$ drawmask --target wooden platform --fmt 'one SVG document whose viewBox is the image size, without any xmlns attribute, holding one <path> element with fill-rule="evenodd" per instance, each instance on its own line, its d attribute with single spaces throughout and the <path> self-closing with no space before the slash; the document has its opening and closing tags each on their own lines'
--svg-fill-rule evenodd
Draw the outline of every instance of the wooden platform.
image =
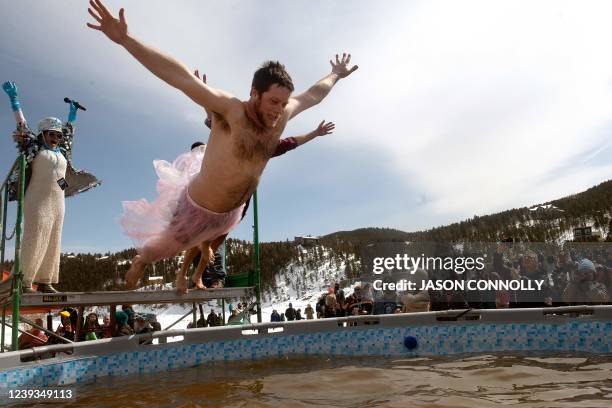
<svg viewBox="0 0 612 408">
<path fill-rule="evenodd" d="M 175 290 L 145 291 L 123 291 L 101 292 L 70 292 L 51 294 L 47 293 L 25 294 L 21 296 L 21 307 L 25 308 L 32 307 L 43 307 L 90 306 L 137 304 L 199 303 L 217 299 L 234 299 L 255 296 L 255 287 L 233 287 L 229 288 L 198 290 L 190 290 L 187 294 L 178 295 Z"/>
</svg>

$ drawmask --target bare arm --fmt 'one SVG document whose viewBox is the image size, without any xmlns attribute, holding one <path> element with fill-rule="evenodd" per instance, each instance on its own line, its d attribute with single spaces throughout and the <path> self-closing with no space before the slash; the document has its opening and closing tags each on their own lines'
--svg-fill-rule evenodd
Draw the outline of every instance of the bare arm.
<svg viewBox="0 0 612 408">
<path fill-rule="evenodd" d="M 316 137 L 331 134 L 335 127 L 334 123 L 322 121 L 319 125 L 315 130 L 304 135 L 280 139 L 274 152 L 271 157 L 276 157 L 284 154 L 291 150 L 292 150 L 303 144 L 308 142 Z"/>
<path fill-rule="evenodd" d="M 356 65 L 349 69 L 348 67 L 351 58 L 351 54 L 343 54 L 341 61 L 337 54 L 335 64 L 330 60 L 332 68 L 332 72 L 320 80 L 312 86 L 305 92 L 295 97 L 290 99 L 286 109 L 289 114 L 289 120 L 301 112 L 321 102 L 329 93 L 334 85 L 341 79 L 346 77 L 359 68 Z"/>
<path fill-rule="evenodd" d="M 316 129 L 306 134 L 294 137 L 297 142 L 298 146 L 300 146 L 312 140 L 317 137 L 327 135 L 332 133 L 335 128 L 335 123 L 322 121 Z"/>
<path fill-rule="evenodd" d="M 227 113 L 231 106 L 241 101 L 225 92 L 211 88 L 194 76 L 186 66 L 172 57 L 142 43 L 129 34 L 123 8 L 119 12 L 119 19 L 115 18 L 108 10 L 100 0 L 90 0 L 89 14 L 100 24 L 98 25 L 87 23 L 88 27 L 103 32 L 109 39 L 122 46 L 135 58 L 152 73 L 170 85 L 180 90 L 195 102 L 204 107 L 221 114 Z"/>
</svg>

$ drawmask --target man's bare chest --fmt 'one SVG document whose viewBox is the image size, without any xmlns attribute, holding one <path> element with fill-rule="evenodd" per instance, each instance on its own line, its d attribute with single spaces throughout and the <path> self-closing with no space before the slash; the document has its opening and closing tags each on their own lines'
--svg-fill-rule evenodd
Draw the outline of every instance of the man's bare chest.
<svg viewBox="0 0 612 408">
<path fill-rule="evenodd" d="M 229 149 L 231 150 L 232 156 L 241 161 L 257 162 L 266 161 L 271 157 L 275 150 L 282 131 L 280 128 L 261 130 L 252 125 L 246 118 L 231 124 L 221 118 L 217 118 L 217 122 L 220 130 L 225 133 L 227 138 L 225 141 L 229 143 Z"/>
</svg>

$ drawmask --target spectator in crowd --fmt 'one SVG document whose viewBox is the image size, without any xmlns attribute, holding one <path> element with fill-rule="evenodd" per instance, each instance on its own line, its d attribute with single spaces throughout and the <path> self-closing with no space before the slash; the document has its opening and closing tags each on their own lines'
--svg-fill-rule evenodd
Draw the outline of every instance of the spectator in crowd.
<svg viewBox="0 0 612 408">
<path fill-rule="evenodd" d="M 440 311 L 449 309 L 449 305 L 446 291 L 430 290 L 428 291 L 430 298 L 430 311 Z"/>
<path fill-rule="evenodd" d="M 360 285 L 355 286 L 353 294 L 349 296 L 346 300 L 346 307 L 347 315 L 367 315 L 372 314 L 373 308 L 373 301 L 362 294 L 362 289 Z"/>
<path fill-rule="evenodd" d="M 154 332 L 148 321 L 143 315 L 138 314 L 135 316 L 134 325 L 135 325 L 134 330 L 134 334 L 139 335 L 145 334 Z M 152 344 L 152 339 L 140 339 L 138 344 Z"/>
<path fill-rule="evenodd" d="M 523 256 L 520 272 L 520 280 L 525 281 L 543 280 L 543 284 L 541 290 L 519 290 L 516 294 L 518 303 L 515 307 L 528 308 L 548 307 L 553 306 L 553 299 L 558 298 L 546 277 L 546 273 L 542 269 L 538 261 L 537 255 L 534 251 L 528 250 Z M 530 285 L 526 281 L 525 286 Z"/>
<path fill-rule="evenodd" d="M 135 322 L 134 333 L 137 334 L 144 334 L 153 332 L 153 329 L 146 318 L 143 315 L 139 314 L 135 316 Z"/>
<path fill-rule="evenodd" d="M 295 320 L 302 320 L 301 309 L 302 308 L 298 308 L 296 311 Z"/>
<path fill-rule="evenodd" d="M 76 325 L 73 325 L 72 317 L 73 315 L 67 310 L 63 310 L 59 313 L 60 315 L 60 319 L 61 323 L 58 327 L 55 332 L 58 335 L 71 341 L 75 341 L 75 329 Z"/>
<path fill-rule="evenodd" d="M 426 270 L 422 269 L 417 269 L 415 273 L 411 277 L 411 281 L 415 283 L 416 288 L 415 290 L 407 291 L 401 298 L 404 307 L 403 311 L 406 313 L 421 312 L 425 312 L 429 311 L 430 305 L 430 300 L 429 291 L 426 289 L 421 289 L 423 282 L 428 281 L 428 274 Z"/>
<path fill-rule="evenodd" d="M 570 243 L 557 251 L 554 247 L 540 247 L 528 246 L 522 242 L 514 245 L 499 245 L 488 253 L 492 262 L 486 265 L 484 271 L 459 274 L 451 270 L 438 269 L 429 271 L 429 279 L 464 281 L 470 279 L 478 279 L 498 281 L 522 280 L 521 287 L 539 288 L 534 280 L 541 281 L 542 285 L 540 290 L 485 290 L 468 292 L 461 290 L 428 290 L 430 310 L 440 310 L 473 308 L 542 307 L 560 305 L 577 293 L 585 293 L 589 295 L 571 303 L 604 303 L 603 298 L 610 302 L 610 286 L 612 282 L 612 251 L 606 251 L 594 246 L 577 248 Z M 384 291 L 377 293 L 374 305 L 375 314 L 381 313 L 381 306 L 388 311 L 391 298 Z M 452 256 L 474 257 L 473 248 L 466 246 L 465 250 L 461 249 L 455 251 Z M 583 258 L 597 260 L 593 264 L 594 269 L 584 267 L 578 272 L 579 264 Z M 323 315 L 325 308 L 325 296 L 321 296 L 317 304 L 317 314 Z M 405 297 L 406 308 L 410 307 L 410 296 Z M 396 281 L 400 278 L 395 273 L 392 281 Z M 362 289 L 362 298 L 368 298 L 364 293 Z M 355 314 L 354 308 L 350 308 L 352 314 Z"/>
<path fill-rule="evenodd" d="M 507 281 L 513 279 L 513 274 L 519 277 L 518 272 L 513 272 L 511 262 L 504 258 L 502 265 L 498 268 L 494 268 L 494 272 L 491 273 L 493 279 L 498 279 Z M 507 290 L 502 289 L 495 292 L 495 308 L 510 308 L 511 299 L 514 294 Z"/>
<path fill-rule="evenodd" d="M 377 315 L 384 314 L 394 314 L 398 304 L 398 295 L 396 290 L 392 290 L 387 287 L 380 291 L 376 291 L 375 300 L 374 298 L 373 314 Z M 383 285 L 394 282 L 396 282 L 395 278 L 389 273 L 386 273 L 382 278 Z M 407 276 L 412 277 L 412 274 Z"/>
<path fill-rule="evenodd" d="M 283 313 L 282 312 L 280 316 L 281 322 L 282 322 L 286 321 L 285 314 Z"/>
<path fill-rule="evenodd" d="M 233 308 L 231 314 L 228 318 L 227 323 L 229 325 L 239 324 L 240 319 L 239 312 L 237 308 Z"/>
<path fill-rule="evenodd" d="M 111 327 L 110 315 L 104 315 L 103 318 L 102 333 L 102 337 L 105 338 L 109 338 L 113 337 L 113 327 Z"/>
<path fill-rule="evenodd" d="M 307 320 L 311 320 L 314 319 L 314 311 L 311 305 L 309 303 L 305 309 L 306 318 Z"/>
<path fill-rule="evenodd" d="M 567 285 L 567 284 L 571 279 L 571 275 L 573 271 L 573 265 L 571 261 L 567 252 L 562 250 L 558 255 L 557 262 L 555 270 L 555 275 L 563 282 Z"/>
<path fill-rule="evenodd" d="M 337 317 L 341 317 L 345 315 L 345 297 L 344 290 L 340 288 L 339 283 L 335 283 L 334 288 L 334 294 L 336 298 L 336 303 L 337 305 L 335 315 Z"/>
<path fill-rule="evenodd" d="M 207 316 L 207 323 L 208 327 L 214 327 L 219 326 L 218 316 L 217 315 L 213 309 L 212 308 L 210 312 Z"/>
<path fill-rule="evenodd" d="M 18 338 L 18 349 L 21 350 L 28 348 L 37 347 L 41 346 L 46 345 L 48 341 L 48 337 L 43 331 L 36 327 L 32 327 L 32 328 L 21 334 Z M 42 327 L 43 325 L 43 321 L 40 317 L 35 320 L 35 325 Z"/>
<path fill-rule="evenodd" d="M 608 303 L 612 301 L 611 296 L 612 298 L 612 268 L 609 268 L 602 264 L 596 266 L 596 270 L 595 281 L 599 283 L 605 287 L 608 295 Z"/>
<path fill-rule="evenodd" d="M 497 309 L 497 300 L 500 296 L 499 291 L 492 289 L 478 291 L 479 299 L 479 303 L 477 307 L 480 309 Z M 479 279 L 485 280 L 498 281 L 502 278 L 495 272 L 489 269 L 484 269 L 480 274 Z"/>
<path fill-rule="evenodd" d="M 128 325 L 128 315 L 124 310 L 116 312 L 116 318 L 115 318 L 117 325 L 116 337 L 126 336 L 133 335 L 134 331 L 132 327 Z"/>
<path fill-rule="evenodd" d="M 132 306 L 130 305 L 122 305 L 122 311 L 126 313 L 128 317 L 127 325 L 128 324 L 133 330 L 134 326 L 134 321 L 135 313 Z"/>
<path fill-rule="evenodd" d="M 373 298 L 373 290 L 372 286 L 370 282 L 364 282 L 362 286 L 362 295 L 364 298 L 372 300 Z"/>
<path fill-rule="evenodd" d="M 277 310 L 275 309 L 272 310 L 270 321 L 273 322 L 280 322 L 280 316 Z"/>
<path fill-rule="evenodd" d="M 519 303 L 519 294 L 518 296 L 519 291 L 515 290 L 508 290 L 509 304 L 509 308 L 518 308 L 523 307 Z M 509 280 L 520 280 L 521 276 L 518 269 L 513 265 L 508 269 L 509 273 Z M 506 278 L 506 276 L 502 276 L 502 278 Z"/>
<path fill-rule="evenodd" d="M 338 304 L 333 287 L 330 287 L 326 296 L 324 302 L 324 309 L 323 316 L 326 318 L 331 318 L 336 317 L 336 313 L 338 309 Z"/>
<path fill-rule="evenodd" d="M 510 291 L 502 289 L 503 290 L 500 290 L 496 291 L 495 303 L 495 308 L 500 309 L 510 308 Z"/>
<path fill-rule="evenodd" d="M 295 320 L 296 316 L 296 310 L 293 308 L 292 303 L 289 303 L 289 307 L 287 308 L 285 312 L 285 316 L 288 321 L 292 321 Z"/>
<path fill-rule="evenodd" d="M 604 285 L 595 280 L 596 268 L 594 264 L 591 260 L 584 258 L 580 262 L 577 268 L 563 294 L 563 298 L 565 302 L 571 305 L 584 304 L 602 304 L 608 302 L 608 294 Z"/>
<path fill-rule="evenodd" d="M 445 292 L 447 307 L 442 310 L 465 309 L 469 308 L 469 305 L 466 299 L 465 292 L 461 290 L 456 289 L 452 289 Z M 449 279 L 457 281 L 463 279 L 465 275 L 460 275 L 453 271 L 449 271 Z M 431 296 L 431 291 L 429 293 Z"/>
<path fill-rule="evenodd" d="M 84 325 L 80 333 L 80 341 L 89 340 L 96 340 L 102 337 L 103 328 L 100 325 L 98 321 L 98 316 L 94 313 L 90 313 L 84 323 Z"/>
<path fill-rule="evenodd" d="M 208 325 L 206 320 L 203 314 L 200 315 L 200 316 L 194 324 L 194 322 L 190 322 L 188 326 L 188 328 L 200 328 L 207 327 Z"/>
<path fill-rule="evenodd" d="M 149 319 L 149 323 L 154 331 L 160 331 L 162 330 L 161 325 L 157 320 L 156 315 L 152 314 Z"/>
<path fill-rule="evenodd" d="M 321 319 L 325 317 L 325 299 L 327 295 L 327 293 L 324 294 L 318 298 L 315 308 L 316 308 L 316 313 L 317 319 Z"/>
</svg>

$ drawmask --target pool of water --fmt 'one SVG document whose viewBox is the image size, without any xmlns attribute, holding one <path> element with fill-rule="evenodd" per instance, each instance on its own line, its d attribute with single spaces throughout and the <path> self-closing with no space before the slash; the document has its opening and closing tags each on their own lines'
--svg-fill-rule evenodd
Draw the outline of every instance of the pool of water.
<svg viewBox="0 0 612 408">
<path fill-rule="evenodd" d="M 218 363 L 154 374 L 99 378 L 93 383 L 72 385 L 77 397 L 66 406 L 83 407 L 167 406 L 172 407 L 404 407 L 496 407 L 500 405 L 530 407 L 612 407 L 612 356 L 600 356 L 581 354 L 523 355 L 486 355 L 398 359 L 375 357 L 345 358 L 298 358 L 268 359 L 250 362 L 236 362 Z"/>
</svg>

